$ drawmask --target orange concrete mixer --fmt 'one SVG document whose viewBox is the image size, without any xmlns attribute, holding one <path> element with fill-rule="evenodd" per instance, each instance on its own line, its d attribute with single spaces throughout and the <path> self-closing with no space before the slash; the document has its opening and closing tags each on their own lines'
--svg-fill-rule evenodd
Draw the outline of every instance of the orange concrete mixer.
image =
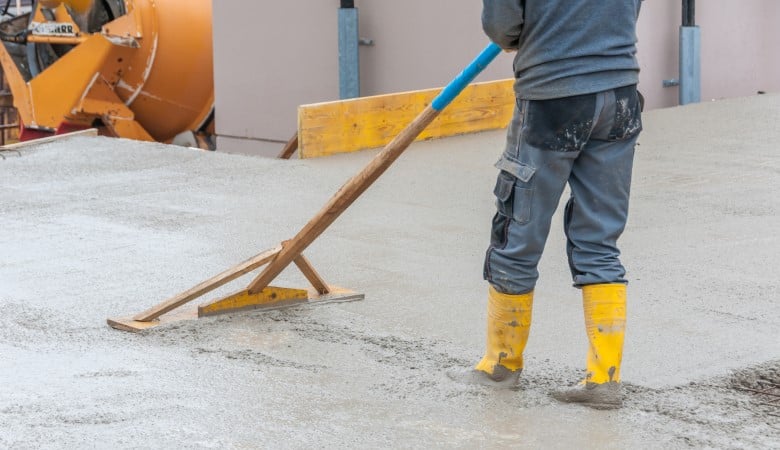
<svg viewBox="0 0 780 450">
<path fill-rule="evenodd" d="M 30 12 L 0 23 L 0 60 L 18 112 L 21 126 L 20 139 L 24 140 L 96 126 L 102 134 L 141 140 L 172 142 L 175 138 L 190 135 L 194 144 L 204 148 L 212 147 L 214 99 L 212 37 L 212 0 L 41 0 L 32 3 Z"/>
</svg>

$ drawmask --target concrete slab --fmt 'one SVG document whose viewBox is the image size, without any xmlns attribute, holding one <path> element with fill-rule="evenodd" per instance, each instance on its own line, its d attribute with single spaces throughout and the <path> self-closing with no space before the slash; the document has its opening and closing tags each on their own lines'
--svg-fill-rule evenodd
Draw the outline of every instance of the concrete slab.
<svg viewBox="0 0 780 450">
<path fill-rule="evenodd" d="M 637 156 L 631 219 L 621 244 L 630 279 L 629 331 L 623 371 L 630 393 L 626 408 L 617 412 L 601 412 L 557 404 L 546 395 L 552 387 L 575 382 L 584 362 L 585 342 L 578 291 L 570 287 L 559 216 L 542 263 L 523 389 L 514 393 L 459 386 L 444 376 L 445 369 L 471 366 L 482 353 L 486 300 L 481 268 L 492 211 L 493 164 L 502 149 L 504 134 L 495 132 L 416 144 L 305 253 L 328 282 L 366 293 L 365 302 L 232 315 L 182 323 L 137 336 L 107 328 L 105 318 L 138 312 L 292 236 L 349 177 L 365 165 L 375 151 L 300 162 L 263 159 L 102 138 L 81 138 L 27 149 L 0 162 L 0 447 L 363 447 L 666 448 L 670 446 L 779 447 L 778 407 L 746 390 L 763 380 L 779 382 L 780 340 L 778 253 L 780 166 L 780 96 L 771 95 L 649 112 Z M 281 275 L 281 285 L 300 286 L 306 281 L 292 269 Z M 205 301 L 239 288 L 247 282 L 229 285 Z"/>
</svg>

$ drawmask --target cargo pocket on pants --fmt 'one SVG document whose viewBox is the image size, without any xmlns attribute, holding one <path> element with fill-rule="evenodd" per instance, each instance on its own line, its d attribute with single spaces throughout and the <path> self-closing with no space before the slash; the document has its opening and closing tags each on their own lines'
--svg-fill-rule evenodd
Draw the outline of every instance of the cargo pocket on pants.
<svg viewBox="0 0 780 450">
<path fill-rule="evenodd" d="M 523 224 L 528 223 L 531 218 L 531 205 L 533 193 L 529 183 L 524 183 L 511 174 L 502 170 L 499 174 L 494 191 L 496 198 L 496 206 L 498 213 L 505 217 L 513 219 L 516 223 Z"/>
<path fill-rule="evenodd" d="M 506 217 L 513 217 L 513 205 L 512 196 L 516 178 L 509 173 L 501 171 L 498 176 L 494 190 L 494 194 L 496 198 L 496 206 L 498 213 Z"/>
</svg>

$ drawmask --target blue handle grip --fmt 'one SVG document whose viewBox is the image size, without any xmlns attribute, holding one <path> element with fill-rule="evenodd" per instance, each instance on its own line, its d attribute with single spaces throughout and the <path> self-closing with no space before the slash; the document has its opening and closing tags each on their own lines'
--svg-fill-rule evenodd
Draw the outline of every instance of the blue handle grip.
<svg viewBox="0 0 780 450">
<path fill-rule="evenodd" d="M 463 72 L 448 84 L 440 94 L 436 97 L 432 103 L 432 107 L 437 111 L 441 111 L 445 108 L 484 70 L 502 51 L 499 46 L 491 42 L 470 65 L 465 68 Z"/>
</svg>

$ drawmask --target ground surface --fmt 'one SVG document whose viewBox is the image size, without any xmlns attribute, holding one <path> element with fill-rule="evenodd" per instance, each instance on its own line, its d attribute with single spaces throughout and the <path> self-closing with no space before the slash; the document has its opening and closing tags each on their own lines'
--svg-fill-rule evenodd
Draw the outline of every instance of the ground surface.
<svg viewBox="0 0 780 450">
<path fill-rule="evenodd" d="M 79 138 L 25 150 L 0 161 L 0 448 L 131 448 L 378 447 L 663 448 L 675 447 L 780 448 L 780 407 L 772 394 L 758 394 L 780 382 L 780 278 L 776 272 L 780 258 L 780 96 L 764 96 L 649 112 L 637 156 L 630 223 L 621 243 L 629 273 L 629 324 L 623 373 L 630 394 L 623 411 L 599 412 L 555 403 L 547 394 L 551 388 L 576 382 L 584 361 L 585 342 L 579 293 L 569 285 L 559 216 L 542 262 L 523 389 L 513 393 L 456 385 L 445 376 L 445 369 L 471 366 L 482 354 L 486 300 L 481 268 L 492 208 L 493 164 L 504 142 L 502 131 L 417 144 L 305 253 L 328 281 L 366 293 L 363 302 L 234 315 L 183 323 L 138 336 L 106 327 L 106 317 L 136 313 L 295 234 L 348 177 L 357 172 L 375 152 L 304 161 L 265 160 L 102 138 Z M 281 276 L 283 286 L 304 284 L 293 269 Z"/>
</svg>

